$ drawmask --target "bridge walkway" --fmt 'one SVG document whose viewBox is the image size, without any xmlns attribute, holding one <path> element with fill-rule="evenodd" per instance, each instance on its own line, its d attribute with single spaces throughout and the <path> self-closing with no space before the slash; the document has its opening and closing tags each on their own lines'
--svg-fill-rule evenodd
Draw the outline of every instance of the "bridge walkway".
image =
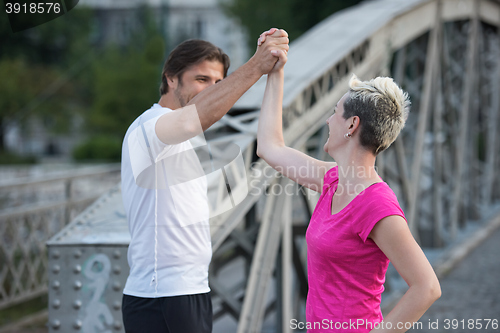
<svg viewBox="0 0 500 333">
<path fill-rule="evenodd" d="M 493 232 L 459 262 L 450 273 L 440 279 L 442 292 L 441 298 L 437 300 L 420 320 L 423 325 L 421 329 L 414 329 L 410 332 L 449 332 L 458 333 L 487 332 L 496 333 L 500 332 L 500 227 Z"/>
</svg>

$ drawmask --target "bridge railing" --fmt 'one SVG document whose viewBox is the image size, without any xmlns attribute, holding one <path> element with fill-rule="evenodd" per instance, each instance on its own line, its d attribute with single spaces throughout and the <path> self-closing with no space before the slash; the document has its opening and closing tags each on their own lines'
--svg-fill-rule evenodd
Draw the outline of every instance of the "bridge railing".
<svg viewBox="0 0 500 333">
<path fill-rule="evenodd" d="M 66 172 L 62 174 L 41 179 L 15 180 L 0 184 L 0 198 L 2 207 L 0 214 L 0 310 L 34 298 L 47 292 L 48 264 L 46 242 L 103 193 L 118 183 L 120 170 L 119 165 L 109 165 L 104 167 L 84 168 L 83 170 Z"/>
</svg>

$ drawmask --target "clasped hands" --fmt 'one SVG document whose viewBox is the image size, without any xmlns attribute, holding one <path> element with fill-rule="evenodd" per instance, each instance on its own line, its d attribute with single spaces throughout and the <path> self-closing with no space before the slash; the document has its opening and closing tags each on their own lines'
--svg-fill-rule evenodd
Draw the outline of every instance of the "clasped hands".
<svg viewBox="0 0 500 333">
<path fill-rule="evenodd" d="M 261 69 L 262 74 L 267 74 L 272 71 L 276 71 L 282 69 L 287 60 L 287 54 L 289 47 L 289 41 L 287 32 L 285 30 L 273 28 L 262 33 L 257 41 L 258 47 L 254 56 L 256 59 Z"/>
</svg>

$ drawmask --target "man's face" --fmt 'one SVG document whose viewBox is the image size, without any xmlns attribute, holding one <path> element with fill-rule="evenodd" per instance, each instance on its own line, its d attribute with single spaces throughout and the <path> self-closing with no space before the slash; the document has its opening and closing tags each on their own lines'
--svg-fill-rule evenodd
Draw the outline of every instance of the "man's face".
<svg viewBox="0 0 500 333">
<path fill-rule="evenodd" d="M 193 97 L 203 90 L 220 81 L 224 78 L 224 65 L 218 61 L 212 61 L 206 60 L 198 64 L 192 66 L 180 76 L 173 78 L 173 86 L 169 86 L 169 89 L 173 88 L 173 92 L 180 107 L 184 107 Z"/>
</svg>

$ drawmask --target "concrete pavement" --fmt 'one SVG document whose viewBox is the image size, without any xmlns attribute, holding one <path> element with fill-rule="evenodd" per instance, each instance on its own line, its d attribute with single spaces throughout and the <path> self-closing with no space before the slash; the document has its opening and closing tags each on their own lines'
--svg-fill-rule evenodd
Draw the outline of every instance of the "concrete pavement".
<svg viewBox="0 0 500 333">
<path fill-rule="evenodd" d="M 480 245 L 464 257 L 449 274 L 441 279 L 442 296 L 431 307 L 421 319 L 422 329 L 414 329 L 409 332 L 450 332 L 457 333 L 468 332 L 500 333 L 500 228 L 496 228 L 489 237 L 482 241 Z"/>
</svg>

